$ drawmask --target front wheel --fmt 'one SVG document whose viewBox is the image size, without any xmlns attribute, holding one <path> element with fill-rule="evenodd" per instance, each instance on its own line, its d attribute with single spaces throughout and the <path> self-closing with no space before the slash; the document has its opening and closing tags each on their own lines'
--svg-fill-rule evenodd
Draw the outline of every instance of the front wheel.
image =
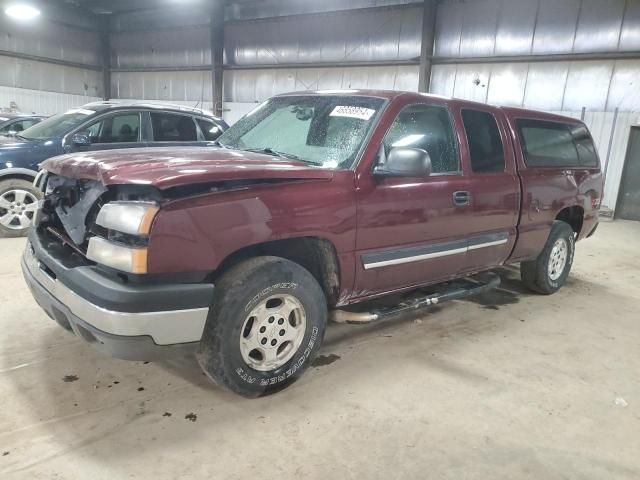
<svg viewBox="0 0 640 480">
<path fill-rule="evenodd" d="M 15 237 L 25 236 L 28 232 L 33 220 L 38 207 L 38 201 L 40 197 L 40 193 L 30 182 L 20 179 L 7 179 L 0 182 L 0 238 Z"/>
<path fill-rule="evenodd" d="M 565 284 L 572 265 L 575 248 L 575 235 L 573 230 L 567 223 L 560 221 L 554 221 L 549 237 L 542 252 L 535 260 L 521 263 L 521 279 L 528 288 L 536 292 L 548 295 L 556 292 Z"/>
<path fill-rule="evenodd" d="M 216 283 L 214 299 L 197 354 L 198 361 L 202 369 L 213 381 L 247 397 L 255 397 L 276 392 L 289 385 L 299 377 L 316 355 L 323 339 L 327 318 L 326 300 L 320 285 L 308 271 L 296 263 L 277 257 L 259 257 L 242 262 L 225 273 Z"/>
</svg>

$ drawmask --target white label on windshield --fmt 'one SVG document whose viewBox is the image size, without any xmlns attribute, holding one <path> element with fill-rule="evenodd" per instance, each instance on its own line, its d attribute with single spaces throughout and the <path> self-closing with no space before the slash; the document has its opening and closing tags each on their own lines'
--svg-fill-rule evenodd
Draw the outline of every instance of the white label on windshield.
<svg viewBox="0 0 640 480">
<path fill-rule="evenodd" d="M 370 119 L 374 114 L 375 110 L 367 108 L 362 107 L 350 106 L 336 106 L 330 115 L 331 116 L 347 117 L 360 119 L 365 121 Z"/>
<path fill-rule="evenodd" d="M 66 114 L 72 114 L 77 113 L 87 115 L 92 115 L 96 112 L 95 111 L 86 109 L 80 109 L 73 109 L 66 112 Z"/>
</svg>

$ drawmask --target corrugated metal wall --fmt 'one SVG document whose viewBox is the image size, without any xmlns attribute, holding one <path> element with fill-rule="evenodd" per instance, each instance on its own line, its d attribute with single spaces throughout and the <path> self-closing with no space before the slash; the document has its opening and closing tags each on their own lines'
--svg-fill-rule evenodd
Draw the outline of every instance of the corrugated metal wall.
<svg viewBox="0 0 640 480">
<path fill-rule="evenodd" d="M 14 22 L 3 14 L 0 18 L 0 108 L 8 108 L 12 101 L 26 111 L 34 111 L 45 114 L 52 114 L 63 109 L 103 95 L 102 74 L 98 69 L 99 59 L 99 35 L 89 30 L 84 22 L 78 19 L 78 23 L 86 28 L 76 28 L 43 18 L 33 23 Z M 74 66 L 50 63 L 46 60 L 79 64 Z M 84 64 L 91 68 L 81 68 Z"/>
<path fill-rule="evenodd" d="M 418 66 L 392 64 L 415 60 L 420 54 L 422 22 L 422 8 L 409 5 L 391 8 L 284 17 L 228 24 L 225 29 L 225 52 L 227 64 L 233 66 L 282 65 L 283 68 L 235 70 L 225 73 L 225 100 L 232 102 L 257 102 L 282 91 L 343 88 L 379 88 L 416 90 L 418 83 Z M 324 66 L 317 68 L 296 68 L 295 65 L 314 64 L 339 64 L 361 62 L 365 63 L 388 62 L 386 66 Z"/>
<path fill-rule="evenodd" d="M 142 11 L 114 17 L 112 22 L 111 49 L 111 64 L 114 71 L 111 76 L 111 92 L 113 98 L 128 99 L 158 100 L 189 104 L 210 104 L 212 100 L 210 64 L 211 60 L 209 16 L 193 9 L 177 8 L 152 11 Z M 135 71 L 138 69 L 157 69 L 160 71 Z M 168 67 L 174 71 L 162 70 Z"/>
<path fill-rule="evenodd" d="M 488 102 L 549 110 L 578 110 L 583 107 L 596 111 L 640 111 L 640 90 L 635 82 L 640 74 L 640 60 L 555 61 L 511 63 L 508 56 L 612 53 L 640 51 L 640 0 L 543 0 L 531 1 L 491 0 L 475 0 L 470 2 L 449 1 L 439 6 L 435 48 L 435 57 L 444 57 L 453 62 L 458 58 L 502 57 L 503 63 L 448 64 L 434 66 L 431 89 L 437 93 Z"/>
<path fill-rule="evenodd" d="M 434 54 L 450 63 L 433 66 L 431 89 L 434 93 L 485 102 L 559 112 L 580 117 L 582 108 L 586 109 L 585 121 L 593 132 L 603 162 L 608 161 L 604 204 L 614 210 L 631 126 L 638 123 L 640 108 L 640 60 L 614 59 L 567 61 L 541 55 L 590 54 L 611 54 L 640 51 L 640 0 L 481 0 L 463 1 L 449 0 L 439 6 Z M 529 61 L 510 61 L 509 57 L 535 56 Z M 617 117 L 613 114 L 616 109 L 620 112 Z"/>
<path fill-rule="evenodd" d="M 446 0 L 439 5 L 431 88 L 434 93 L 506 105 L 513 105 L 577 115 L 586 108 L 585 119 L 594 132 L 603 161 L 610 157 L 606 189 L 606 205 L 614 208 L 630 125 L 639 121 L 635 112 L 640 111 L 640 59 L 570 60 L 541 55 L 605 54 L 640 51 L 640 0 Z M 328 0 L 322 3 L 297 0 L 265 0 L 259 3 L 231 5 L 226 11 L 224 97 L 226 118 L 233 122 L 255 104 L 275 94 L 295 90 L 346 88 L 418 89 L 418 68 L 415 64 L 421 50 L 422 6 L 418 0 Z M 112 64 L 121 69 L 181 67 L 181 71 L 115 71 L 112 76 L 113 97 L 211 104 L 211 87 L 209 37 L 209 18 L 194 10 L 177 8 L 170 11 L 142 12 L 116 17 L 112 25 Z M 615 109 L 619 111 L 611 149 L 609 146 Z"/>
</svg>

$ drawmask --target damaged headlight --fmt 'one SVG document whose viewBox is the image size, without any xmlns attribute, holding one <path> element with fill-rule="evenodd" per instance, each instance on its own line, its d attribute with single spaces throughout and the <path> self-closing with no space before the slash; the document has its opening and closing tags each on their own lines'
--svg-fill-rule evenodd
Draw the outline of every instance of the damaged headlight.
<svg viewBox="0 0 640 480">
<path fill-rule="evenodd" d="M 137 240 L 148 235 L 153 221 L 159 209 L 158 204 L 147 202 L 113 202 L 105 205 L 101 208 L 96 218 L 96 224 L 106 229 L 110 232 L 132 236 Z M 100 264 L 123 271 L 138 274 L 143 274 L 147 272 L 147 248 L 139 245 L 130 245 L 112 241 L 108 238 L 92 237 L 89 241 L 87 252 L 87 258 Z"/>
<path fill-rule="evenodd" d="M 155 203 L 143 202 L 113 202 L 105 204 L 100 210 L 96 219 L 97 224 L 109 230 L 113 230 L 130 235 L 148 235 L 151 227 L 152 222 L 159 209 Z"/>
</svg>

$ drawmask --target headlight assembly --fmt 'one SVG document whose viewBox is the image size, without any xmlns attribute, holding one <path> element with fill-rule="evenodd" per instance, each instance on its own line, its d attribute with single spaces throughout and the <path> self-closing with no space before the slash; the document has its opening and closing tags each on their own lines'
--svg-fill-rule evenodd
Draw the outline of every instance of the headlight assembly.
<svg viewBox="0 0 640 480">
<path fill-rule="evenodd" d="M 152 223 L 159 209 L 158 204 L 147 202 L 123 202 L 107 203 L 101 208 L 96 218 L 96 224 L 107 230 L 107 238 L 97 236 L 90 238 L 86 254 L 87 258 L 97 263 L 122 271 L 137 274 L 147 273 L 147 255 L 146 238 L 149 234 Z M 137 237 L 142 245 L 127 241 L 120 243 L 118 238 L 119 234 Z"/>
<path fill-rule="evenodd" d="M 112 230 L 131 235 L 148 235 L 151 227 L 152 222 L 159 209 L 155 203 L 143 202 L 113 202 L 105 204 L 100 210 L 96 219 L 97 224 L 107 229 Z"/>
<path fill-rule="evenodd" d="M 122 271 L 137 274 L 142 274 L 147 273 L 147 248 L 139 248 L 120 245 L 100 237 L 92 237 L 89 241 L 87 252 L 87 258 L 97 263 Z"/>
</svg>

